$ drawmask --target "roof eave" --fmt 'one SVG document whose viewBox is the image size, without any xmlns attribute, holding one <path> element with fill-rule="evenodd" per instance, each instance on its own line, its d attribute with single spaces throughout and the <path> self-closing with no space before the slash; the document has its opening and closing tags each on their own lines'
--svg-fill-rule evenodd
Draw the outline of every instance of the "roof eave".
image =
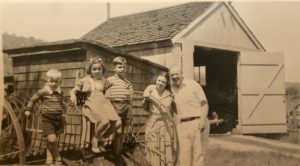
<svg viewBox="0 0 300 166">
<path fill-rule="evenodd" d="M 177 42 L 179 40 L 187 33 L 193 28 L 201 21 L 208 16 L 219 7 L 222 3 L 221 0 L 220 2 L 216 2 L 203 13 L 193 21 L 181 31 L 172 38 L 171 40 L 173 44 Z"/>
<path fill-rule="evenodd" d="M 122 45 L 112 47 L 123 51 L 133 51 L 137 50 L 152 49 L 158 48 L 165 47 L 173 46 L 172 40 L 168 38 L 160 40 L 159 40 L 147 42 L 138 43 L 127 45 Z"/>
<path fill-rule="evenodd" d="M 54 47 L 61 46 L 69 46 L 78 47 L 78 46 L 81 42 L 81 40 L 79 39 L 71 39 L 69 40 L 65 40 L 53 42 L 48 42 L 36 44 L 20 47 L 5 49 L 2 50 L 3 53 L 10 54 L 14 54 L 22 52 L 33 52 L 41 50 L 50 49 Z M 35 51 L 32 50 L 36 49 L 35 50 Z"/>
<path fill-rule="evenodd" d="M 256 37 L 251 30 L 243 20 L 238 13 L 231 4 L 232 3 L 226 2 L 224 2 L 224 3 L 229 10 L 235 18 L 237 21 L 245 31 L 246 33 L 257 48 L 258 49 L 262 51 L 266 51 L 266 50 L 260 42 Z"/>
<path fill-rule="evenodd" d="M 218 8 L 221 4 L 225 4 L 225 5 L 236 19 L 236 20 L 241 26 L 245 31 L 248 36 L 258 50 L 265 51 L 266 51 L 265 49 L 255 36 L 236 11 L 229 2 L 225 2 L 221 1 L 219 2 L 217 2 L 214 4 L 206 11 L 187 26 L 186 28 L 176 35 L 171 39 L 173 44 L 179 42 L 181 39 L 183 37 L 200 22 L 207 17 L 213 12 L 218 9 Z"/>
</svg>

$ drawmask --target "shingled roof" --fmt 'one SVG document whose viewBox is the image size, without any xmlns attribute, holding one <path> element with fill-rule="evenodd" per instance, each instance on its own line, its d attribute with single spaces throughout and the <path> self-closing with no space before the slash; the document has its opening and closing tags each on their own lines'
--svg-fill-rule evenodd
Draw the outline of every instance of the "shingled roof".
<svg viewBox="0 0 300 166">
<path fill-rule="evenodd" d="M 170 40 L 173 37 L 180 32 L 195 19 L 205 12 L 205 11 L 216 2 L 193 2 L 189 3 L 180 5 L 142 13 L 118 17 L 112 18 L 92 30 L 82 37 L 84 39 L 92 40 L 100 42 L 109 46 L 113 47 L 143 43 L 158 41 Z"/>
</svg>

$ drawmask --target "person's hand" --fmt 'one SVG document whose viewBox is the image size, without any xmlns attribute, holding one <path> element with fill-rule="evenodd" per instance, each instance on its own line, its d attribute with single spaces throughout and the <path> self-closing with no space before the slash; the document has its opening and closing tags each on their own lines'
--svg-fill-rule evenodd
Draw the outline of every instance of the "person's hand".
<svg viewBox="0 0 300 166">
<path fill-rule="evenodd" d="M 205 128 L 205 123 L 202 117 L 198 125 L 198 127 L 200 130 L 200 132 L 203 132 Z"/>
<path fill-rule="evenodd" d="M 70 105 L 76 105 L 78 103 L 76 102 L 77 100 L 75 95 L 71 95 L 70 98 Z"/>
<path fill-rule="evenodd" d="M 31 112 L 27 110 L 25 112 L 25 117 L 28 118 L 30 116 Z"/>
<path fill-rule="evenodd" d="M 149 98 L 150 96 L 150 95 L 155 88 L 155 86 L 148 86 L 143 93 L 143 97 L 145 98 Z"/>
<path fill-rule="evenodd" d="M 151 91 L 149 90 L 145 90 L 143 94 L 144 99 L 145 98 L 149 98 L 150 96 Z"/>
</svg>

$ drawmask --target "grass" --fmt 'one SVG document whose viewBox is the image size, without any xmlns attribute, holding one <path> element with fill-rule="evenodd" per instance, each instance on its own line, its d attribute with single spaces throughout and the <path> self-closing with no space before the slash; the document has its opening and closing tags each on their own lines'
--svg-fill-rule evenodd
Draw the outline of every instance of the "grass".
<svg viewBox="0 0 300 166">
<path fill-rule="evenodd" d="M 267 143 L 255 141 L 254 140 L 244 139 L 236 138 L 232 137 L 228 137 L 224 136 L 223 138 L 222 136 L 222 140 L 227 141 L 241 143 L 245 145 L 254 145 L 260 147 L 268 148 L 276 151 L 284 151 L 289 153 L 293 153 L 294 154 L 299 153 L 299 149 L 292 149 L 284 147 L 279 147 L 271 145 Z"/>
<path fill-rule="evenodd" d="M 293 157 L 285 155 L 286 154 L 271 152 L 260 152 L 248 151 L 244 152 L 238 151 L 234 151 L 217 147 L 208 147 L 207 157 L 206 155 L 205 165 L 208 166 L 300 166 L 300 159 L 298 158 Z"/>
<path fill-rule="evenodd" d="M 269 139 L 276 140 L 283 142 L 296 144 L 300 144 L 300 131 L 288 131 L 288 133 L 282 134 L 271 134 L 257 135 L 257 136 Z"/>
</svg>

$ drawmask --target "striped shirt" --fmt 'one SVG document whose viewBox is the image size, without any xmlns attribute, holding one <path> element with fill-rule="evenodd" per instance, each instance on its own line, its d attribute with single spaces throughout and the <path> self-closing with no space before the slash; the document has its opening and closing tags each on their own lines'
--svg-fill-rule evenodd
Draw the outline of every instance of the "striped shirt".
<svg viewBox="0 0 300 166">
<path fill-rule="evenodd" d="M 39 100 L 41 100 L 41 113 L 44 114 L 62 114 L 65 108 L 62 102 L 63 96 L 61 91 L 59 87 L 56 91 L 51 91 L 49 87 L 45 86 L 45 87 L 41 89 L 32 96 L 27 105 L 26 110 L 30 111 L 32 110 L 35 103 Z"/>
<path fill-rule="evenodd" d="M 112 77 L 107 78 L 107 84 L 105 88 L 106 89 L 105 96 L 110 100 L 131 100 L 132 96 L 133 90 L 131 83 L 127 79 L 121 78 L 117 75 L 110 76 Z"/>
</svg>

